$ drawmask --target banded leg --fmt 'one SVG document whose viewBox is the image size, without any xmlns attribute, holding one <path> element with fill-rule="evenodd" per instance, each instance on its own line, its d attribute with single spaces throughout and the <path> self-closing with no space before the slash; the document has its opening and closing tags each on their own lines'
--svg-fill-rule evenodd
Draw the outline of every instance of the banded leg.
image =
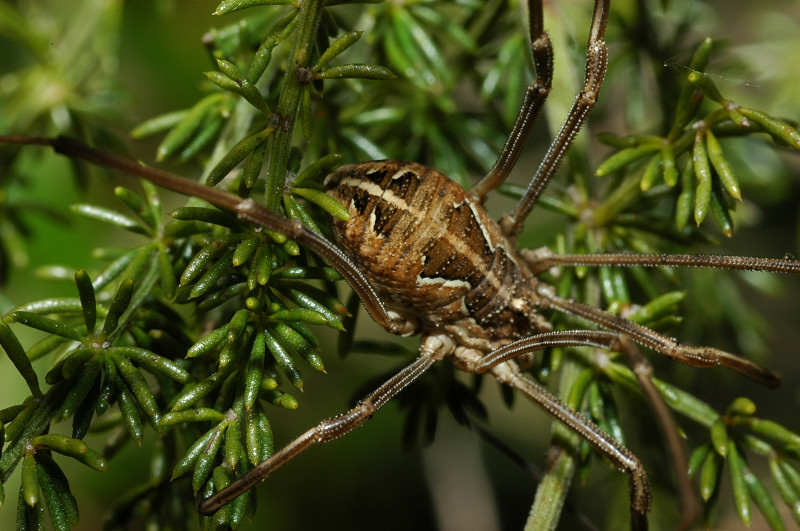
<svg viewBox="0 0 800 531">
<path fill-rule="evenodd" d="M 553 288 L 544 284 L 538 284 L 535 290 L 540 297 L 540 307 L 554 309 L 563 313 L 578 317 L 606 329 L 629 337 L 638 344 L 645 346 L 679 362 L 696 367 L 710 367 L 721 366 L 735 371 L 768 387 L 774 388 L 780 384 L 780 376 L 768 369 L 743 358 L 712 347 L 698 347 L 679 344 L 676 340 L 658 333 L 644 326 L 570 299 L 565 299 L 557 296 Z"/>
<path fill-rule="evenodd" d="M 553 141 L 538 168 L 525 193 L 512 212 L 502 217 L 500 224 L 505 234 L 512 239 L 521 231 L 525 218 L 551 180 L 564 156 L 595 103 L 604 80 L 608 58 L 607 48 L 603 39 L 608 19 L 610 0 L 596 0 L 588 44 L 584 86 L 578 95 L 559 133 Z"/>
<path fill-rule="evenodd" d="M 394 313 L 388 311 L 378 295 L 358 268 L 341 250 L 319 234 L 309 229 L 300 222 L 270 211 L 250 199 L 243 199 L 235 195 L 203 185 L 177 175 L 155 168 L 150 168 L 134 160 L 103 152 L 74 139 L 62 136 L 54 138 L 6 136 L 0 135 L 0 142 L 5 143 L 51 146 L 55 152 L 74 158 L 85 160 L 103 167 L 116 170 L 144 179 L 169 190 L 204 200 L 221 209 L 233 212 L 241 219 L 272 231 L 279 232 L 303 245 L 333 265 L 358 295 L 373 320 L 388 331 L 400 335 L 410 335 L 416 332 L 416 324 Z"/>
<path fill-rule="evenodd" d="M 214 495 L 200 502 L 197 510 L 204 515 L 211 515 L 268 476 L 273 472 L 305 451 L 315 444 L 329 442 L 348 433 L 363 424 L 381 407 L 389 401 L 398 393 L 451 351 L 453 347 L 452 343 L 445 338 L 441 339 L 437 336 L 427 336 L 423 342 L 417 359 L 383 384 L 348 411 L 324 421 L 297 437 L 283 448 Z"/>
<path fill-rule="evenodd" d="M 483 203 L 487 194 L 507 178 L 524 148 L 531 131 L 540 114 L 546 99 L 551 90 L 553 71 L 553 52 L 550 38 L 543 29 L 543 11 L 542 0 L 533 0 L 528 3 L 529 31 L 531 42 L 531 52 L 536 76 L 527 89 L 518 115 L 510 133 L 496 162 L 488 174 L 469 191 L 479 202 Z"/>
<path fill-rule="evenodd" d="M 554 254 L 548 248 L 539 249 L 522 249 L 521 253 L 534 274 L 539 274 L 558 266 L 573 266 L 658 267 L 662 266 L 693 267 L 770 272 L 790 274 L 800 274 L 800 260 L 716 255 L 668 254 L 605 253 L 597 254 Z"/>
<path fill-rule="evenodd" d="M 464 370 L 476 373 L 490 372 L 500 382 L 510 385 L 586 441 L 615 466 L 629 475 L 632 529 L 647 529 L 647 514 L 651 502 L 649 482 L 644 468 L 636 456 L 587 418 L 570 408 L 549 391 L 522 375 L 515 365 L 504 363 L 524 354 L 547 348 L 573 346 L 587 346 L 625 352 L 633 360 L 638 350 L 632 342 L 619 334 L 600 331 L 573 330 L 543 333 L 519 340 L 498 349 L 485 356 L 462 360 Z M 669 439 L 679 442 L 675 425 L 660 395 L 656 393 L 654 400 L 661 403 L 662 407 L 655 407 L 658 419 Z M 676 463 L 685 463 L 684 453 L 680 453 L 675 459 Z M 643 372 L 636 366 L 633 372 Z M 666 411 L 666 416 L 661 415 Z"/>
</svg>

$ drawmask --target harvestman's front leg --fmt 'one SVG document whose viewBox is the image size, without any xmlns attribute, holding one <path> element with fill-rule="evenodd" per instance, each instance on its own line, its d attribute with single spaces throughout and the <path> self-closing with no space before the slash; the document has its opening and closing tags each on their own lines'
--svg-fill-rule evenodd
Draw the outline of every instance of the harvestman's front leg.
<svg viewBox="0 0 800 531">
<path fill-rule="evenodd" d="M 486 195 L 504 181 L 512 170 L 525 146 L 526 142 L 551 90 L 553 73 L 553 51 L 551 42 L 543 27 L 543 8 L 541 0 L 528 2 L 529 28 L 531 51 L 536 77 L 527 88 L 519 113 L 496 162 L 488 174 L 469 191 L 481 204 L 485 199 Z"/>
<path fill-rule="evenodd" d="M 603 83 L 607 67 L 608 53 L 603 39 L 608 19 L 610 0 L 596 0 L 594 8 L 588 44 L 584 84 L 558 134 L 549 147 L 526 191 L 512 212 L 502 218 L 500 224 L 506 236 L 513 239 L 521 230 L 526 217 L 552 178 L 564 156 L 594 106 Z"/>
<path fill-rule="evenodd" d="M 134 160 L 101 151 L 72 138 L 62 136 L 51 138 L 0 135 L 0 143 L 50 146 L 55 152 L 144 179 L 157 185 L 185 195 L 202 199 L 224 210 L 234 212 L 238 218 L 273 231 L 279 232 L 296 241 L 336 266 L 337 270 L 357 293 L 373 320 L 389 332 L 403 336 L 417 333 L 416 324 L 393 312 L 388 311 L 378 295 L 354 263 L 338 248 L 319 234 L 311 230 L 298 221 L 287 218 L 275 212 L 269 211 L 251 199 L 243 199 L 235 195 L 190 180 L 157 168 L 150 168 Z"/>
<path fill-rule="evenodd" d="M 681 511 L 681 519 L 675 530 L 683 531 L 690 529 L 700 512 L 700 506 L 688 470 L 688 457 L 684 443 L 669 407 L 654 383 L 652 366 L 627 336 L 618 336 L 623 348 L 619 350 L 627 359 L 629 365 L 642 391 L 653 408 L 658 421 L 669 452 L 672 458 Z"/>
<path fill-rule="evenodd" d="M 389 401 L 398 393 L 433 365 L 451 352 L 454 346 L 451 340 L 445 336 L 426 336 L 420 348 L 420 355 L 417 359 L 379 387 L 350 410 L 320 423 L 296 438 L 275 454 L 255 467 L 223 489 L 199 503 L 198 510 L 202 515 L 211 515 L 285 464 L 315 444 L 328 442 L 346 434 L 366 422 L 378 409 Z"/>
</svg>

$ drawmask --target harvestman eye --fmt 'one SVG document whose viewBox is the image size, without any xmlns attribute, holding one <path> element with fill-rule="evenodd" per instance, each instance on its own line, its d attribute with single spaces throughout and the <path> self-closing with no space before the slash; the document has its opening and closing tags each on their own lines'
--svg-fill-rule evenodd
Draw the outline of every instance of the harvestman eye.
<svg viewBox="0 0 800 531">
<path fill-rule="evenodd" d="M 557 397 L 522 373 L 515 359 L 551 347 L 586 346 L 622 352 L 632 365 L 669 438 L 671 451 L 681 455 L 681 446 L 667 409 L 649 379 L 649 367 L 638 350 L 642 346 L 693 367 L 725 367 L 772 388 L 780 383 L 777 374 L 745 359 L 711 347 L 687 346 L 641 325 L 556 294 L 538 275 L 556 266 L 679 266 L 753 270 L 799 274 L 800 261 L 719 256 L 614 254 L 562 255 L 518 250 L 515 241 L 525 219 L 545 189 L 601 92 L 608 61 L 604 35 L 609 14 L 609 0 L 595 1 L 587 49 L 584 85 L 518 205 L 497 223 L 481 207 L 487 195 L 505 180 L 514 166 L 551 89 L 554 53 L 544 28 L 542 0 L 528 0 L 532 58 L 537 76 L 527 89 L 516 122 L 493 169 L 468 192 L 436 170 L 412 162 L 382 161 L 344 165 L 325 179 L 325 191 L 349 209 L 350 221 L 333 220 L 334 243 L 301 225 L 263 208 L 260 204 L 95 150 L 68 138 L 44 139 L 2 137 L 2 141 L 51 145 L 56 151 L 136 175 L 178 192 L 202 198 L 219 207 L 236 213 L 241 220 L 281 232 L 324 258 L 338 270 L 361 299 L 371 318 L 389 332 L 402 335 L 419 334 L 419 357 L 348 411 L 318 424 L 217 493 L 199 503 L 198 512 L 209 516 L 316 443 L 328 442 L 356 428 L 433 365 L 448 357 L 458 369 L 475 374 L 487 373 L 518 392 L 572 430 L 629 477 L 631 522 L 634 529 L 646 529 L 651 497 L 646 471 L 635 455 L 585 417 L 562 403 Z M 574 316 L 602 329 L 555 330 L 540 311 L 545 309 Z"/>
</svg>

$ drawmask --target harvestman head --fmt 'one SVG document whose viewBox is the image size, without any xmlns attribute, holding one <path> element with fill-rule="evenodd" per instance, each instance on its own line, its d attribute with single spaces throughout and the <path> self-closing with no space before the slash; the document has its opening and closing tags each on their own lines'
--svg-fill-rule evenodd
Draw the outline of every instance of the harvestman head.
<svg viewBox="0 0 800 531">
<path fill-rule="evenodd" d="M 212 514 L 314 444 L 332 440 L 360 426 L 378 409 L 438 361 L 449 357 L 456 367 L 471 373 L 488 373 L 523 394 L 592 445 L 615 466 L 629 475 L 632 528 L 645 529 L 651 494 L 646 473 L 638 459 L 604 431 L 523 374 L 514 358 L 539 350 L 561 346 L 589 346 L 622 352 L 629 360 L 668 437 L 670 450 L 683 463 L 682 447 L 666 407 L 650 381 L 649 370 L 636 345 L 646 347 L 685 364 L 700 367 L 724 366 L 768 386 L 778 386 L 779 376 L 747 360 L 714 348 L 686 346 L 640 325 L 564 297 L 535 276 L 555 266 L 681 266 L 800 273 L 799 261 L 721 256 L 610 254 L 566 255 L 517 250 L 514 242 L 526 217 L 542 193 L 593 106 L 602 86 L 607 64 L 604 36 L 610 0 L 595 0 L 588 45 L 584 86 L 518 205 L 496 224 L 481 206 L 488 193 L 504 181 L 515 164 L 550 90 L 553 67 L 552 45 L 543 29 L 542 0 L 529 0 L 529 20 L 532 54 L 537 77 L 529 86 L 516 121 L 496 164 L 485 178 L 467 192 L 436 171 L 414 163 L 384 161 L 344 166 L 326 179 L 326 191 L 350 209 L 351 221 L 333 223 L 338 247 L 301 224 L 241 198 L 129 160 L 106 154 L 67 138 L 0 137 L 3 142 L 49 145 L 61 153 L 123 171 L 181 193 L 201 198 L 221 208 L 235 212 L 240 219 L 286 234 L 334 265 L 359 296 L 371 317 L 387 331 L 402 335 L 421 334 L 419 357 L 349 410 L 312 428 L 219 492 L 198 504 L 201 514 Z M 549 309 L 578 317 L 603 329 L 557 331 L 536 311 Z M 693 519 L 691 501 L 686 502 L 685 526 Z M 680 488 L 688 501 L 689 484 L 684 473 Z"/>
</svg>

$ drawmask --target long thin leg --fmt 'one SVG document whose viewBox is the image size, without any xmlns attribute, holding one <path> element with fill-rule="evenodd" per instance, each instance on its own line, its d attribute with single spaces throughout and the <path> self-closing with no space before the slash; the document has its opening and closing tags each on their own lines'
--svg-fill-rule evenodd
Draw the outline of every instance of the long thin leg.
<svg viewBox="0 0 800 531">
<path fill-rule="evenodd" d="M 377 323 L 391 333 L 407 335 L 415 332 L 414 325 L 403 318 L 387 311 L 383 303 L 366 278 L 351 260 L 336 246 L 298 221 L 289 219 L 277 213 L 269 211 L 251 199 L 245 199 L 198 183 L 159 169 L 147 167 L 136 161 L 97 150 L 79 141 L 64 136 L 53 138 L 9 136 L 0 135 L 0 142 L 7 143 L 43 145 L 52 147 L 56 152 L 70 157 L 82 159 L 104 167 L 120 171 L 146 180 L 167 189 L 204 200 L 222 209 L 234 212 L 239 218 L 273 231 L 279 232 L 303 245 L 333 265 L 359 296 L 370 315 Z"/>
<path fill-rule="evenodd" d="M 698 347 L 679 344 L 675 339 L 667 337 L 636 323 L 583 304 L 571 299 L 566 299 L 556 296 L 554 288 L 541 283 L 535 288 L 540 298 L 540 306 L 544 308 L 552 308 L 561 312 L 579 317 L 607 329 L 629 337 L 634 341 L 682 363 L 697 367 L 710 367 L 721 366 L 735 371 L 768 387 L 777 387 L 780 383 L 780 377 L 770 370 L 741 357 L 710 347 Z"/>
<path fill-rule="evenodd" d="M 675 474 L 681 509 L 681 519 L 676 529 L 683 531 L 690 529 L 692 524 L 699 514 L 700 508 L 688 472 L 688 458 L 685 446 L 680 436 L 673 417 L 664 399 L 656 388 L 652 378 L 652 366 L 636 347 L 632 345 L 627 337 L 621 335 L 619 339 L 623 347 L 619 351 L 626 357 L 643 392 L 654 409 L 673 462 L 673 469 Z"/>
<path fill-rule="evenodd" d="M 642 531 L 648 529 L 647 516 L 651 500 L 649 481 L 644 468 L 640 461 L 629 451 L 623 447 L 589 420 L 564 405 L 550 392 L 521 375 L 517 375 L 513 380 L 506 382 L 529 399 L 546 410 L 550 414 L 586 440 L 605 457 L 615 465 L 629 475 L 629 485 L 631 508 L 631 528 L 636 531 Z"/>
<path fill-rule="evenodd" d="M 587 418 L 567 406 L 546 389 L 538 385 L 521 374 L 516 366 L 504 362 L 533 351 L 559 346 L 589 346 L 613 350 L 637 350 L 634 345 L 617 334 L 601 331 L 576 330 L 543 333 L 516 341 L 480 358 L 464 360 L 466 370 L 477 373 L 490 372 L 500 382 L 510 385 L 589 443 L 615 466 L 629 475 L 632 529 L 647 529 L 647 513 L 651 501 L 649 484 L 645 470 L 636 456 Z M 667 431 L 677 429 L 668 414 L 665 419 L 659 419 Z"/>
<path fill-rule="evenodd" d="M 495 164 L 487 175 L 469 191 L 479 202 L 483 202 L 487 194 L 505 180 L 515 165 L 523 149 L 551 89 L 553 72 L 553 52 L 550 38 L 543 29 L 543 9 L 541 0 L 528 2 L 529 31 L 531 42 L 531 52 L 536 76 L 527 89 L 519 112 L 513 127 Z"/>
<path fill-rule="evenodd" d="M 197 510 L 204 515 L 211 515 L 262 480 L 274 471 L 296 457 L 315 444 L 329 442 L 347 433 L 360 426 L 367 420 L 382 406 L 435 363 L 438 357 L 423 353 L 412 364 L 407 366 L 348 411 L 322 422 L 296 438 L 279 451 L 214 495 L 200 502 Z"/>
<path fill-rule="evenodd" d="M 791 259 L 783 259 L 714 255 L 609 253 L 597 254 L 554 254 L 546 249 L 522 249 L 522 254 L 534 274 L 538 274 L 557 266 L 607 266 L 630 267 L 635 266 L 650 267 L 669 266 L 715 268 L 719 269 L 760 271 L 793 274 L 800 274 L 800 261 Z"/>
<path fill-rule="evenodd" d="M 524 194 L 513 211 L 502 218 L 500 224 L 506 236 L 513 238 L 521 231 L 525 218 L 551 180 L 570 145 L 582 126 L 595 103 L 602 85 L 607 67 L 608 54 L 606 46 L 603 40 L 608 18 L 610 0 L 596 0 L 588 44 L 584 86 L 572 107 L 559 133 L 551 144 L 537 171 Z"/>
<path fill-rule="evenodd" d="M 641 388 L 654 410 L 673 460 L 682 511 L 678 529 L 688 529 L 699 512 L 686 466 L 688 462 L 683 444 L 678 434 L 678 430 L 667 405 L 652 381 L 652 368 L 629 338 L 612 332 L 582 330 L 543 333 L 519 340 L 493 351 L 471 369 L 479 373 L 488 371 L 504 362 L 535 350 L 554 347 L 577 346 L 589 346 L 621 352 L 627 359 Z M 520 389 L 517 385 L 511 383 L 527 396 L 586 440 L 616 465 L 631 474 L 632 516 L 635 522 L 641 515 L 641 503 L 637 510 L 635 500 L 643 498 L 647 492 L 633 490 L 639 488 L 634 475 L 640 473 L 631 459 L 637 459 L 588 420 L 579 415 L 575 424 L 566 423 L 552 408 L 552 400 L 559 400 L 547 391 L 518 373 L 514 378 L 522 379 L 527 390 Z M 614 459 L 627 452 L 628 456 L 618 462 Z M 626 468 L 626 463 L 630 463 L 633 468 Z M 614 447 L 612 452 L 608 452 L 610 446 Z M 581 421 L 587 422 L 581 426 Z"/>
</svg>

